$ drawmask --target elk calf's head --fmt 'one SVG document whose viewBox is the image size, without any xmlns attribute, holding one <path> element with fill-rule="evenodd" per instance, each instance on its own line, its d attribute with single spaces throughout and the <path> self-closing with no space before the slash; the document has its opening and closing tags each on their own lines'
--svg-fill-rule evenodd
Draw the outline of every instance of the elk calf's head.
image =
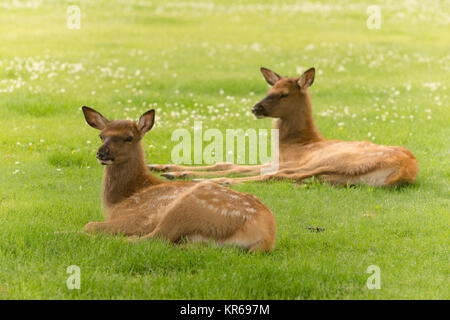
<svg viewBox="0 0 450 320">
<path fill-rule="evenodd" d="M 265 98 L 255 105 L 252 110 L 253 114 L 258 118 L 270 117 L 277 118 L 289 118 L 294 113 L 298 112 L 299 104 L 301 104 L 301 100 L 307 96 L 307 90 L 314 82 L 315 69 L 311 68 L 306 71 L 298 78 L 281 77 L 277 73 L 265 68 L 261 68 L 261 72 L 268 83 L 272 86 L 269 90 Z"/>
<path fill-rule="evenodd" d="M 109 120 L 93 109 L 83 106 L 82 109 L 87 123 L 92 127 L 101 131 L 99 136 L 102 142 L 101 146 L 97 152 L 96 157 L 102 165 L 118 165 L 126 162 L 138 154 L 140 146 L 140 142 L 146 133 L 153 127 L 155 115 L 155 111 L 153 109 L 146 112 L 141 116 L 137 122 L 129 120 Z"/>
</svg>

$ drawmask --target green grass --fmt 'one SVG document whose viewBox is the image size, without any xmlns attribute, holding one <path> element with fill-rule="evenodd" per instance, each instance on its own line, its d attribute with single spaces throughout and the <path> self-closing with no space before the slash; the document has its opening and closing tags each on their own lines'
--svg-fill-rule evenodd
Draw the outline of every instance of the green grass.
<svg viewBox="0 0 450 320">
<path fill-rule="evenodd" d="M 191 2 L 165 1 L 44 1 L 36 8 L 12 6 L 13 0 L 0 3 L 0 164 L 2 178 L 0 192 L 0 299 L 44 298 L 73 299 L 125 298 L 142 299 L 267 299 L 449 299 L 449 109 L 450 39 L 448 31 L 450 6 L 448 1 L 404 2 L 377 1 L 382 13 L 381 30 L 368 30 L 366 8 L 374 3 L 340 1 L 335 3 L 286 1 L 284 6 L 275 1 L 217 1 Z M 271 119 L 255 120 L 249 112 L 253 104 L 263 97 L 268 88 L 258 70 L 263 65 L 283 75 L 295 75 L 313 65 L 318 69 L 311 91 L 316 122 L 324 137 L 349 140 L 368 140 L 382 144 L 407 146 L 418 158 L 420 170 L 417 184 L 401 189 L 379 189 L 368 187 L 341 188 L 313 183 L 302 189 L 289 182 L 243 184 L 232 188 L 256 194 L 275 214 L 277 221 L 277 247 L 271 254 L 253 255 L 233 249 L 203 248 L 188 250 L 157 242 L 131 244 L 118 237 L 54 234 L 55 230 L 77 231 L 90 221 L 102 221 L 101 194 L 102 167 L 93 158 L 99 143 L 96 131 L 86 125 L 79 106 L 89 105 L 111 118 L 135 118 L 151 107 L 157 109 L 157 124 L 144 140 L 149 163 L 170 163 L 171 132 L 178 127 L 191 128 L 195 120 L 203 120 L 203 128 L 270 128 Z M 81 30 L 66 29 L 66 7 L 77 2 L 82 11 Z M 81 267 L 81 290 L 66 289 L 66 268 L 72 264 Z M 382 287 L 379 291 L 366 289 L 367 266 L 380 266 Z M 310 232 L 309 225 L 325 228 L 323 233 Z"/>
</svg>

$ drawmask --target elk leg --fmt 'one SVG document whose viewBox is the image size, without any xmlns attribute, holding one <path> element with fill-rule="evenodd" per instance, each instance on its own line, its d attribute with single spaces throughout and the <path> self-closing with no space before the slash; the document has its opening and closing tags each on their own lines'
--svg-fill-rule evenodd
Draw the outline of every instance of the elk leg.
<svg viewBox="0 0 450 320">
<path fill-rule="evenodd" d="M 135 214 L 111 220 L 102 222 L 89 222 L 85 227 L 86 232 L 104 232 L 110 234 L 123 234 L 127 236 L 145 234 L 151 231 L 154 227 L 150 222 L 148 216 L 141 214 Z"/>
<path fill-rule="evenodd" d="M 169 240 L 170 242 L 177 243 L 184 237 L 199 233 L 199 221 L 202 221 L 202 218 L 195 209 L 189 212 L 189 215 L 186 214 L 186 205 L 181 203 L 180 204 L 170 208 L 165 213 L 152 232 L 151 232 L 139 239 L 143 240 L 156 238 Z M 211 221 L 207 222 L 203 221 L 208 226 Z M 208 230 L 201 230 L 204 232 L 208 232 Z M 189 202 L 189 199 L 185 200 Z M 217 230 L 213 231 L 217 233 Z"/>
<path fill-rule="evenodd" d="M 166 239 L 174 243 L 180 240 L 184 236 L 189 235 L 189 226 L 183 223 L 182 215 L 177 212 L 177 208 L 175 208 L 170 212 L 161 220 L 153 231 L 140 238 L 140 240 L 154 239 L 155 238 Z"/>
<path fill-rule="evenodd" d="M 154 230 L 141 238 L 143 240 L 157 238 L 166 239 L 173 243 L 177 243 L 181 240 L 186 237 L 189 239 L 191 237 L 210 240 L 211 239 L 222 239 L 227 237 L 235 231 L 233 226 L 228 224 L 224 225 L 216 225 L 216 217 L 213 215 L 203 215 L 196 207 L 191 205 L 188 213 L 186 210 L 186 202 L 191 202 L 195 199 L 188 196 L 184 199 L 185 202 L 181 202 L 176 206 L 168 208 L 161 219 L 156 226 Z"/>
<path fill-rule="evenodd" d="M 190 171 L 220 171 L 232 169 L 234 167 L 239 166 L 231 163 L 220 163 L 216 164 L 207 166 L 186 166 L 171 164 L 156 164 L 148 165 L 148 167 L 151 171 L 162 172 L 166 172 L 171 171 L 169 172 Z"/>
<path fill-rule="evenodd" d="M 231 174 L 255 174 L 259 173 L 261 169 L 265 167 L 269 167 L 271 165 L 257 165 L 253 166 L 237 166 L 231 169 L 222 171 L 192 171 L 170 172 L 164 173 L 161 175 L 169 179 L 180 178 L 185 178 L 203 176 L 216 176 L 220 175 L 221 176 Z"/>
<path fill-rule="evenodd" d="M 235 178 L 221 178 L 209 179 L 208 181 L 214 182 L 220 184 L 228 185 L 237 184 L 245 182 L 255 181 L 278 180 L 293 180 L 298 181 L 321 174 L 327 174 L 335 172 L 329 167 L 318 167 L 320 168 L 313 169 L 289 168 L 280 170 L 273 174 L 262 175 L 249 177 Z"/>
</svg>

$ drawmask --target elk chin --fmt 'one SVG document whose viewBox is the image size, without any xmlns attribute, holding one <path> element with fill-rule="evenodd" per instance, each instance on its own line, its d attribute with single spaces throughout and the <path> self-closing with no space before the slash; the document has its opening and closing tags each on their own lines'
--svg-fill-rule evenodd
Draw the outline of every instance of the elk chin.
<svg viewBox="0 0 450 320">
<path fill-rule="evenodd" d="M 252 112 L 256 119 L 260 119 L 264 118 L 268 116 L 266 112 L 264 111 L 259 111 L 261 110 L 255 111 L 253 110 Z"/>
<path fill-rule="evenodd" d="M 261 114 L 256 114 L 254 115 L 256 119 L 262 119 L 266 117 L 265 115 Z"/>
<path fill-rule="evenodd" d="M 100 164 L 105 165 L 112 165 L 114 161 L 110 159 L 106 160 L 97 159 Z"/>
</svg>

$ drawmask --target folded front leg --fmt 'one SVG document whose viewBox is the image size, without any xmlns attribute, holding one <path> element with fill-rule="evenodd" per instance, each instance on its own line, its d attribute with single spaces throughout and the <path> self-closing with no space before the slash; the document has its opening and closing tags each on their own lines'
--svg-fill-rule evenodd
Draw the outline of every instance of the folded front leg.
<svg viewBox="0 0 450 320">
<path fill-rule="evenodd" d="M 297 168 L 288 168 L 276 171 L 276 173 L 249 177 L 235 178 L 227 178 L 201 179 L 195 181 L 201 181 L 206 180 L 220 184 L 225 185 L 233 185 L 242 183 L 247 182 L 255 181 L 278 180 L 291 180 L 299 182 L 305 179 L 315 176 L 323 174 L 329 174 L 334 172 L 332 168 L 326 167 L 322 167 L 313 169 Z"/>
<path fill-rule="evenodd" d="M 151 222 L 147 216 L 142 214 L 135 214 L 131 215 L 125 216 L 119 218 L 107 221 L 101 222 L 89 222 L 85 227 L 86 232 L 94 233 L 95 232 L 102 232 L 110 234 L 122 234 L 128 236 L 135 235 L 139 235 L 146 234 L 152 231 L 156 227 Z"/>
<path fill-rule="evenodd" d="M 251 166 L 245 165 L 241 166 L 237 166 L 231 169 L 222 171 L 192 171 L 170 172 L 161 174 L 168 179 L 185 178 L 193 177 L 214 176 L 222 176 L 232 174 L 252 175 L 261 173 L 261 169 L 269 167 L 271 165 L 267 164 L 265 165 L 257 165 Z"/>
<path fill-rule="evenodd" d="M 233 168 L 237 166 L 237 165 L 230 163 L 217 163 L 217 164 L 206 166 L 185 166 L 173 164 L 153 164 L 148 166 L 151 171 L 162 172 L 166 172 L 171 171 L 169 172 L 192 171 L 219 171 L 228 170 Z"/>
</svg>

